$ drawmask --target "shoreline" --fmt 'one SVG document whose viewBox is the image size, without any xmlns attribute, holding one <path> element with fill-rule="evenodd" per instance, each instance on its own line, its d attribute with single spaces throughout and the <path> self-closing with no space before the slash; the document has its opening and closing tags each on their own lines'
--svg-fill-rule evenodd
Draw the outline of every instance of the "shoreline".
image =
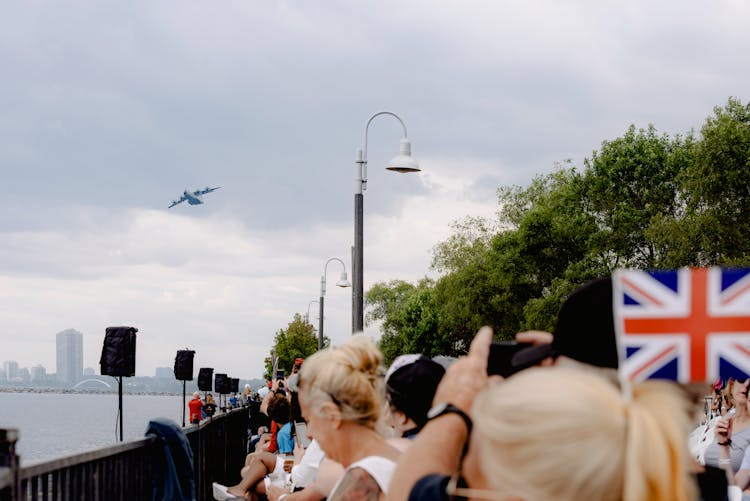
<svg viewBox="0 0 750 501">
<path fill-rule="evenodd" d="M 63 394 L 112 394 L 117 395 L 118 391 L 115 389 L 81 389 L 63 388 L 41 387 L 0 387 L 0 393 L 14 393 Z M 124 388 L 123 395 L 140 395 L 163 396 L 182 396 L 182 392 L 177 393 L 173 392 L 132 391 L 126 391 Z"/>
</svg>

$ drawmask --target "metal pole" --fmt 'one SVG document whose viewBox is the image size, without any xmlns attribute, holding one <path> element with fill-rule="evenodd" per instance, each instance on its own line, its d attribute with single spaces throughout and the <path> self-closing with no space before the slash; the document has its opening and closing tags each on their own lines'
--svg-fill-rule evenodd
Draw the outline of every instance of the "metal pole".
<svg viewBox="0 0 750 501">
<path fill-rule="evenodd" d="M 323 344 L 324 336 L 323 332 L 324 326 L 324 297 L 322 294 L 319 299 L 319 321 L 318 344 L 318 349 L 319 351 L 323 349 Z"/>
<path fill-rule="evenodd" d="M 354 229 L 354 251 L 352 264 L 353 270 L 353 283 L 352 334 L 363 331 L 363 195 L 361 192 L 354 195 L 355 214 Z"/>
<path fill-rule="evenodd" d="M 123 394 L 122 379 L 122 375 L 119 378 L 118 390 L 119 400 L 119 428 L 120 426 L 119 434 L 119 438 L 122 443 L 123 439 Z"/>
<path fill-rule="evenodd" d="M 182 419 L 182 426 L 184 429 L 185 425 L 185 421 L 186 403 L 186 382 L 187 381 L 183 380 L 183 398 Z"/>
</svg>

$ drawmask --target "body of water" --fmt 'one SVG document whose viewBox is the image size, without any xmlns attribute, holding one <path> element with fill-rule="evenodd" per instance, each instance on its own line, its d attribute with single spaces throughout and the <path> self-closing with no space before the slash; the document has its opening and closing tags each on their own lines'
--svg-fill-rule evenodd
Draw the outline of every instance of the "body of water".
<svg viewBox="0 0 750 501">
<path fill-rule="evenodd" d="M 118 395 L 112 394 L 4 393 L 0 393 L 0 428 L 18 428 L 21 435 L 16 448 L 23 464 L 55 458 L 119 443 Z M 182 420 L 182 396 L 123 395 L 123 437 L 125 441 L 143 437 L 149 421 L 158 417 L 171 419 L 181 426 Z"/>
</svg>

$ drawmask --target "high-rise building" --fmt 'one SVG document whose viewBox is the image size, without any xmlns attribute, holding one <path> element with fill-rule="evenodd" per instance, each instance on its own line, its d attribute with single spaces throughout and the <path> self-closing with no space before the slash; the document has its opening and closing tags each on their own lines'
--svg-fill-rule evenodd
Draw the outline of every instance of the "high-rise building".
<svg viewBox="0 0 750 501">
<path fill-rule="evenodd" d="M 83 370 L 83 357 L 82 334 L 74 329 L 68 329 L 60 332 L 56 336 L 56 374 L 59 381 L 70 383 L 74 383 L 82 378 Z"/>
<path fill-rule="evenodd" d="M 18 376 L 19 366 L 16 361 L 4 361 L 3 364 L 3 369 L 5 373 L 5 377 L 7 381 L 11 381 Z"/>
<path fill-rule="evenodd" d="M 32 366 L 30 370 L 31 381 L 38 382 L 43 381 L 46 377 L 46 368 L 40 365 Z"/>
</svg>

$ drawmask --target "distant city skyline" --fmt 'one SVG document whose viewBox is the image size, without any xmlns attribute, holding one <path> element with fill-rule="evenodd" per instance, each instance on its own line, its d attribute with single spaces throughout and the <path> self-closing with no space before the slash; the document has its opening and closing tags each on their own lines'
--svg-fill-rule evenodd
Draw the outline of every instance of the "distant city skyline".
<svg viewBox="0 0 750 501">
<path fill-rule="evenodd" d="M 174 378 L 174 372 L 173 368 L 169 367 L 156 367 L 154 377 L 157 378 Z"/>
<path fill-rule="evenodd" d="M 86 354 L 84 347 L 88 343 L 86 334 L 74 328 L 68 328 L 49 336 L 51 341 L 54 337 L 55 366 L 53 370 L 36 360 L 27 360 L 22 363 L 10 358 L 1 362 L 0 369 L 0 381 L 10 381 L 15 378 L 19 382 L 32 382 L 42 380 L 49 376 L 55 377 L 58 381 L 73 383 L 82 379 L 86 376 L 100 376 L 100 369 L 98 363 L 99 351 L 93 354 L 89 354 L 89 358 L 95 355 L 97 363 L 92 366 L 85 363 Z M 166 366 L 157 366 L 152 373 L 154 378 L 174 378 L 174 368 Z M 141 373 L 139 377 L 150 377 Z M 170 354 L 164 359 L 168 359 L 174 355 Z M 52 342 L 48 346 L 53 347 Z M 23 373 L 24 377 L 20 377 Z"/>
</svg>

